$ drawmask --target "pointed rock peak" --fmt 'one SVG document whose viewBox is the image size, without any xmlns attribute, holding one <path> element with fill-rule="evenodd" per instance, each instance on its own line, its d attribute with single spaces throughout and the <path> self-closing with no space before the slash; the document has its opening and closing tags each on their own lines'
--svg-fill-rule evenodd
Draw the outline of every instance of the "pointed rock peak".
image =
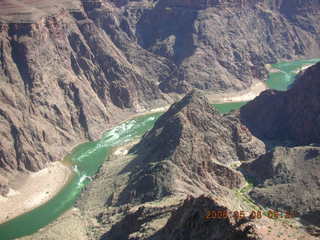
<svg viewBox="0 0 320 240">
<path fill-rule="evenodd" d="M 211 107 L 207 98 L 201 91 L 195 89 L 191 91 L 180 101 L 180 102 L 184 104 L 188 104 L 192 103 L 202 105 L 206 105 L 210 107 L 211 109 Z"/>
<path fill-rule="evenodd" d="M 187 94 L 186 95 L 183 99 L 184 101 L 185 99 L 185 101 L 189 99 L 192 100 L 200 100 L 208 102 L 208 99 L 204 96 L 205 95 L 201 93 L 201 91 L 194 89 L 192 90 Z"/>
<path fill-rule="evenodd" d="M 218 113 L 209 103 L 208 99 L 207 98 L 201 91 L 197 90 L 194 89 L 187 94 L 178 102 L 172 105 L 169 109 L 164 115 L 163 117 L 165 118 L 167 117 L 175 114 L 186 109 L 191 110 L 197 110 L 196 112 L 202 111 L 200 112 L 214 113 Z"/>
</svg>

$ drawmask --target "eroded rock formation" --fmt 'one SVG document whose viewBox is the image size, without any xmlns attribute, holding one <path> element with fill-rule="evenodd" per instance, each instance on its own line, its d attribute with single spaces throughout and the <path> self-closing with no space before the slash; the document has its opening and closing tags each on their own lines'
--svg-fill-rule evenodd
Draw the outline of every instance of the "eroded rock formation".
<svg viewBox="0 0 320 240">
<path fill-rule="evenodd" d="M 209 239 L 212 240 L 218 239 L 239 240 L 258 240 L 262 239 L 255 230 L 256 227 L 249 218 L 237 219 L 232 217 L 211 219 L 205 219 L 209 211 L 217 212 L 220 211 L 229 211 L 226 207 L 219 204 L 212 199 L 204 196 L 201 196 L 197 198 L 189 198 L 185 200 L 182 206 L 172 213 L 172 217 L 168 221 L 165 227 L 158 232 L 152 239 L 156 240 L 160 239 L 175 240 Z"/>
<path fill-rule="evenodd" d="M 148 237 L 146 237 L 142 234 L 139 235 L 134 233 L 141 230 L 143 223 L 150 219 L 155 218 L 161 211 L 158 213 L 147 208 L 141 207 L 136 211 L 127 215 L 121 222 L 117 224 L 106 234 L 100 240 L 115 239 L 128 239 L 132 240 L 136 239 L 157 240 L 167 239 L 168 240 L 186 240 L 197 239 L 201 240 L 208 239 L 212 240 L 217 239 L 240 240 L 257 240 L 261 239 L 255 231 L 256 226 L 251 222 L 250 218 L 238 219 L 231 217 L 220 219 L 205 219 L 209 211 L 229 211 L 226 207 L 218 203 L 210 197 L 201 196 L 197 198 L 189 197 L 176 209 L 166 209 L 172 212 L 171 215 L 164 227 L 155 233 Z M 162 215 L 166 210 L 162 209 Z"/>
<path fill-rule="evenodd" d="M 283 92 L 272 90 L 268 90 L 264 92 L 258 97 L 240 109 L 238 113 L 242 123 L 246 125 L 254 135 L 265 141 L 270 146 L 271 150 L 254 161 L 249 163 L 243 163 L 242 168 L 244 173 L 255 185 L 254 189 L 250 192 L 250 197 L 263 206 L 283 211 L 287 211 L 302 219 L 305 224 L 313 226 L 310 228 L 315 235 L 319 236 L 319 222 L 320 200 L 319 192 L 320 186 L 319 172 L 320 164 L 320 150 L 318 146 L 320 142 L 320 124 L 319 119 L 320 107 L 319 103 L 320 97 L 320 63 L 318 63 L 299 74 L 297 78 L 289 90 Z"/>
<path fill-rule="evenodd" d="M 268 74 L 263 64 L 275 62 L 281 59 L 290 59 L 307 54 L 308 58 L 319 55 L 319 44 L 318 37 L 312 33 L 320 32 L 318 24 L 314 24 L 320 19 L 316 12 L 320 5 L 318 1 L 309 1 L 307 5 L 299 1 L 293 1 L 289 4 L 285 1 L 245 1 L 219 1 L 215 0 L 203 1 L 189 1 L 179 0 L 173 1 L 161 0 L 156 2 L 156 6 L 145 10 L 138 22 L 135 31 L 141 46 L 156 54 L 170 59 L 177 66 L 177 70 L 160 84 L 160 88 L 165 92 L 186 92 L 192 87 L 214 91 L 230 91 L 243 89 L 254 83 L 256 79 L 265 79 Z M 126 10 L 130 13 L 136 5 L 132 2 Z"/>
<path fill-rule="evenodd" d="M 315 239 L 296 226 L 293 219 L 288 223 L 268 218 L 266 209 L 261 208 L 246 196 L 244 191 L 249 189 L 242 174 L 255 184 L 250 194 L 255 201 L 265 207 L 271 207 L 284 212 L 299 209 L 301 216 L 306 220 L 314 219 L 317 223 L 318 215 L 319 192 L 318 161 L 320 149 L 316 147 L 276 148 L 274 151 L 264 154 L 264 144 L 250 133 L 233 114 L 221 115 L 209 104 L 204 96 L 197 91 L 192 91 L 180 101 L 172 105 L 168 111 L 160 117 L 153 128 L 145 134 L 140 142 L 132 147 L 134 143 L 120 147 L 131 150 L 128 154 L 115 151 L 103 165 L 96 177 L 82 194 L 76 205 L 78 214 L 71 212 L 65 216 L 35 235 L 32 239 L 43 239 L 61 235 L 67 222 L 74 222 L 81 227 L 85 239 L 128 239 L 132 240 L 189 239 L 277 239 L 281 236 L 288 239 L 292 236 L 309 239 Z M 220 218 L 204 219 L 212 211 L 228 211 L 228 218 Z M 70 229 L 67 239 L 74 239 L 79 231 Z M 251 211 L 260 211 L 260 218 L 251 219 Z M 244 217 L 240 219 L 234 216 L 235 211 L 243 211 Z M 240 170 L 233 165 L 243 160 Z"/>
<path fill-rule="evenodd" d="M 120 197 L 120 201 L 128 201 L 136 198 L 140 201 L 148 201 L 157 199 L 170 194 L 179 192 L 190 195 L 196 195 L 207 192 L 214 192 L 223 194 L 223 186 L 230 189 L 238 188 L 244 184 L 242 177 L 239 173 L 231 169 L 230 165 L 238 161 L 252 159 L 264 153 L 264 144 L 254 137 L 237 119 L 224 117 L 211 106 L 203 95 L 197 91 L 192 91 L 180 101 L 172 105 L 169 110 L 158 119 L 153 129 L 146 133 L 140 143 L 130 151 L 139 155 L 132 164 L 136 164 L 138 170 L 131 175 L 129 184 Z"/>
</svg>

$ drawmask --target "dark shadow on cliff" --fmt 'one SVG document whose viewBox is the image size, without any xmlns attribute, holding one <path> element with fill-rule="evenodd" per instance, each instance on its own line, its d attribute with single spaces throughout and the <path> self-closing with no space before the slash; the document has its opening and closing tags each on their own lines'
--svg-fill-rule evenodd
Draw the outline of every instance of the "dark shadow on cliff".
<svg viewBox="0 0 320 240">
<path fill-rule="evenodd" d="M 320 85 L 319 77 L 320 71 L 320 64 L 319 62 L 298 75 L 295 81 L 286 92 L 274 90 L 268 90 L 263 92 L 257 97 L 242 107 L 239 112 L 239 116 L 242 124 L 246 125 L 253 135 L 266 142 L 278 146 L 288 146 L 307 145 L 320 143 L 320 121 L 319 113 L 320 109 L 319 100 L 320 93 L 319 89 Z"/>
<path fill-rule="evenodd" d="M 24 83 L 24 85 L 26 92 L 30 92 L 32 90 L 33 86 L 33 82 L 32 75 L 30 72 L 27 57 L 26 59 L 26 54 L 28 50 L 26 44 L 27 43 L 22 43 L 15 40 L 12 40 L 11 45 L 12 43 L 12 50 L 11 54 L 14 61 L 20 74 L 20 76 Z"/>
<path fill-rule="evenodd" d="M 316 211 L 310 212 L 300 217 L 300 220 L 303 225 L 306 226 L 306 230 L 312 235 L 315 236 L 320 237 L 320 210 Z"/>
<path fill-rule="evenodd" d="M 172 128 L 175 132 L 166 129 L 160 133 L 161 137 L 150 136 L 151 131 L 145 134 L 141 142 L 135 146 L 130 150 L 129 154 L 135 154 L 137 155 L 119 174 L 130 172 L 129 183 L 124 190 L 120 193 L 119 198 L 118 205 L 122 205 L 134 201 L 145 202 L 155 200 L 155 199 L 169 194 L 167 190 L 161 186 L 165 185 L 161 181 L 161 179 L 165 179 L 163 168 L 167 165 L 161 161 L 164 159 L 168 159 L 174 152 L 180 141 L 181 131 L 181 127 L 177 119 L 172 123 L 167 125 L 165 128 Z M 169 145 L 164 141 L 170 141 Z M 160 124 L 156 124 L 155 128 Z"/>
<path fill-rule="evenodd" d="M 167 3 L 163 1 L 159 1 L 153 9 L 144 11 L 142 16 L 137 25 L 137 33 L 139 45 L 150 51 L 172 60 L 179 66 L 187 57 L 192 56 L 196 48 L 193 41 L 194 26 L 193 25 L 198 15 L 198 11 L 196 9 L 180 6 L 167 6 Z"/>
<path fill-rule="evenodd" d="M 143 208 L 138 208 L 140 209 L 136 212 L 125 216 L 123 220 L 112 226 L 111 230 L 103 235 L 100 239 L 101 240 L 122 240 L 129 239 L 130 234 L 139 230 L 142 224 L 148 221 L 148 219 L 140 220 L 139 219 L 143 211 Z"/>
<path fill-rule="evenodd" d="M 143 207 L 140 207 L 136 212 L 132 213 L 128 213 L 121 221 L 116 224 L 112 226 L 111 230 L 101 236 L 100 240 L 124 240 L 129 239 L 130 234 L 137 232 L 139 232 L 144 224 L 146 224 L 155 219 L 160 218 L 161 218 L 161 215 L 166 214 L 172 210 L 167 210 L 156 212 L 151 212 L 147 209 Z M 136 239 L 138 240 L 140 238 L 134 238 L 130 237 L 130 239 Z"/>
</svg>

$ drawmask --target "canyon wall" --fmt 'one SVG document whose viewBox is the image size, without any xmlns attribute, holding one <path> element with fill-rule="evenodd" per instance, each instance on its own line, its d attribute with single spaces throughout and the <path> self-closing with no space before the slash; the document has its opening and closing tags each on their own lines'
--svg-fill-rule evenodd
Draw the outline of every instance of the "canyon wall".
<svg viewBox="0 0 320 240">
<path fill-rule="evenodd" d="M 95 23 L 86 16 L 84 11 L 70 14 L 67 10 L 62 10 L 59 14 L 41 19 L 35 23 L 17 24 L 13 23 L 1 24 L 0 41 L 0 102 L 0 132 L 1 136 L 0 149 L 0 174 L 10 177 L 17 171 L 36 171 L 44 167 L 48 161 L 61 160 L 77 143 L 98 138 L 106 128 L 107 124 L 117 119 L 122 110 L 130 108 L 140 111 L 145 108 L 166 102 L 165 98 L 157 87 L 158 77 L 168 75 L 169 69 L 162 59 L 147 53 L 143 54 L 149 64 L 147 68 L 140 68 L 128 61 L 127 57 L 117 48 L 108 35 L 103 32 Z M 77 20 L 71 14 L 78 16 L 85 16 L 85 20 Z"/>
</svg>

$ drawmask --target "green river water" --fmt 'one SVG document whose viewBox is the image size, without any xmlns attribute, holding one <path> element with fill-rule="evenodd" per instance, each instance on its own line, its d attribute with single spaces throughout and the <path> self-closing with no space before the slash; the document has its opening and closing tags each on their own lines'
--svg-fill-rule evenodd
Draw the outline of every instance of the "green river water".
<svg viewBox="0 0 320 240">
<path fill-rule="evenodd" d="M 135 138 L 141 137 L 145 132 L 152 128 L 155 122 L 162 113 L 156 113 L 138 117 L 121 124 L 106 132 L 99 141 L 85 143 L 78 146 L 66 157 L 64 161 L 73 164 L 74 174 L 69 183 L 53 198 L 45 204 L 27 213 L 17 217 L 5 223 L 0 225 L 0 240 L 8 240 L 31 234 L 52 222 L 64 212 L 72 207 L 84 186 L 90 182 L 90 177 L 95 175 L 101 165 L 107 158 L 110 150 L 114 147 L 125 143 L 131 141 Z M 294 71 L 306 65 L 320 61 L 320 59 L 313 59 L 309 60 L 304 60 L 287 63 L 279 63 L 271 66 L 280 70 L 279 72 L 271 73 L 267 84 L 269 88 L 280 90 L 286 90 L 293 81 L 296 74 Z M 221 113 L 226 113 L 234 109 L 238 109 L 247 102 L 238 102 L 236 103 L 213 104 Z"/>
<path fill-rule="evenodd" d="M 269 77 L 267 81 L 266 82 L 266 86 L 267 84 L 268 88 L 277 90 L 282 91 L 286 91 L 289 87 L 294 81 L 296 75 L 297 75 L 296 71 L 305 66 L 306 66 L 320 62 L 320 58 L 315 58 L 317 59 L 300 60 L 291 62 L 283 62 L 275 64 L 271 64 L 273 68 L 279 70 L 276 72 L 269 73 Z M 227 113 L 231 111 L 232 110 L 238 109 L 247 103 L 248 102 L 235 102 L 231 103 L 217 104 L 212 104 L 222 113 Z"/>
<path fill-rule="evenodd" d="M 272 65 L 273 68 L 279 70 L 278 72 L 274 72 L 269 74 L 269 78 L 267 82 L 266 83 L 269 88 L 278 90 L 283 91 L 287 90 L 290 85 L 294 80 L 297 73 L 295 72 L 298 70 L 302 67 L 309 65 L 314 64 L 320 61 L 320 57 L 315 59 L 302 60 L 291 62 L 283 62 L 275 64 Z"/>
<path fill-rule="evenodd" d="M 106 159 L 111 148 L 116 146 L 133 140 L 134 138 L 142 136 L 146 131 L 152 128 L 155 122 L 162 113 L 154 113 L 156 114 L 147 115 L 135 118 L 119 125 L 108 131 L 103 135 L 101 139 L 95 142 L 90 142 L 79 145 L 63 160 L 68 163 L 72 163 L 74 171 L 74 175 L 68 184 L 52 199 L 45 204 L 31 211 L 1 225 L 0 226 L 0 240 L 7 240 L 31 234 L 35 232 L 39 229 L 45 226 L 54 220 L 67 210 L 72 207 L 84 186 L 90 181 L 90 177 L 95 175 L 99 168 Z"/>
</svg>

